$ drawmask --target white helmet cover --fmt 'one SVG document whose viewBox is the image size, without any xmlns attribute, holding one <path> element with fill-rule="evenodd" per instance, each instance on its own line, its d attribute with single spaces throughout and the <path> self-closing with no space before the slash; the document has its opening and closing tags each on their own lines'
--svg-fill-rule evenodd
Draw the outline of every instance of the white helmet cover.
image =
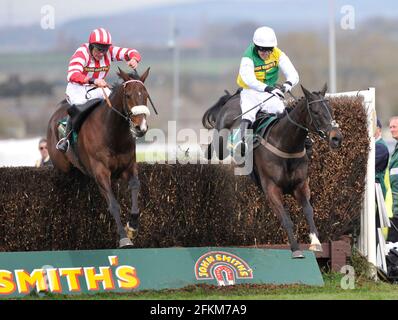
<svg viewBox="0 0 398 320">
<path fill-rule="evenodd" d="M 273 29 L 268 27 L 260 27 L 254 32 L 253 39 L 254 44 L 261 47 L 276 47 L 277 45 L 277 39 L 275 33 Z"/>
</svg>

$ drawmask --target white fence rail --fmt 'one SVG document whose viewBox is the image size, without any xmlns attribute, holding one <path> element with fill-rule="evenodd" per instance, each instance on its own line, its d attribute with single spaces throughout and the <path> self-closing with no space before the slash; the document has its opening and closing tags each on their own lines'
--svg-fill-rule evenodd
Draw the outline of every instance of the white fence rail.
<svg viewBox="0 0 398 320">
<path fill-rule="evenodd" d="M 357 91 L 345 92 L 327 95 L 331 97 L 348 96 L 354 97 L 361 96 L 364 100 L 364 107 L 367 114 L 367 125 L 370 147 L 368 158 L 366 177 L 365 196 L 361 216 L 360 236 L 358 244 L 358 249 L 367 259 L 371 263 L 375 266 L 377 265 L 376 256 L 376 233 L 375 214 L 376 210 L 375 197 L 375 143 L 374 134 L 376 126 L 375 90 L 375 88 L 368 88 L 370 89 Z"/>
</svg>

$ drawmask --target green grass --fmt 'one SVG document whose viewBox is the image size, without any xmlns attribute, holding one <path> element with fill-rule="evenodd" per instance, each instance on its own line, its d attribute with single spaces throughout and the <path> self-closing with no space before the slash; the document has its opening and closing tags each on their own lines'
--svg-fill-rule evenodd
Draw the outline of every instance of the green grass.
<svg viewBox="0 0 398 320">
<path fill-rule="evenodd" d="M 340 284 L 343 274 L 332 273 L 323 275 L 325 283 L 324 287 L 314 287 L 302 285 L 285 285 L 281 286 L 271 285 L 240 285 L 225 287 L 219 287 L 206 285 L 190 286 L 177 290 L 143 291 L 127 293 L 101 293 L 90 295 L 85 294 L 81 295 L 59 295 L 51 294 L 40 296 L 36 294 L 28 296 L 22 299 L 42 299 L 57 300 L 61 299 L 78 300 L 129 300 L 133 299 L 164 300 L 187 300 L 191 299 L 206 300 L 243 300 L 247 299 L 252 300 L 398 300 L 398 286 L 379 281 L 375 282 L 360 278 L 356 281 L 354 289 L 342 289 Z"/>
<path fill-rule="evenodd" d="M 4 73 L 15 73 L 35 75 L 40 78 L 46 72 L 51 73 L 51 77 L 66 79 L 67 67 L 71 56 L 74 52 L 64 53 L 42 52 L 44 53 L 16 53 L 10 54 L 4 53 L 0 54 L 0 69 Z M 185 58 L 180 60 L 180 71 L 182 75 L 187 75 L 194 76 L 199 74 L 206 75 L 217 75 L 232 71 L 237 71 L 240 62 L 240 58 L 213 58 L 209 59 L 193 58 Z M 139 68 L 139 71 L 149 66 L 157 73 L 172 73 L 173 69 L 173 64 L 168 60 L 159 60 L 144 58 L 142 62 L 143 66 Z M 112 64 L 110 75 L 114 77 L 118 66 L 123 66 L 123 62 L 116 62 Z"/>
</svg>

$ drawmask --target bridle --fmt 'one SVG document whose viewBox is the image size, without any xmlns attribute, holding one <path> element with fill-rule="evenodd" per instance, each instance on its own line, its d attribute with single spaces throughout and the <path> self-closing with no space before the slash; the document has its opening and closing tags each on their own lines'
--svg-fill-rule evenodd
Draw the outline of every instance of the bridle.
<svg viewBox="0 0 398 320">
<path fill-rule="evenodd" d="M 327 127 L 331 127 L 331 131 L 332 130 L 340 127 L 339 126 L 338 124 L 333 118 L 326 103 L 329 101 L 325 99 L 321 99 L 310 101 L 306 98 L 306 105 L 307 111 L 310 117 L 310 125 L 312 124 L 315 130 L 322 139 L 326 139 L 327 135 L 325 131 L 320 129 L 320 127 L 319 122 L 314 119 L 311 111 L 310 106 L 311 104 L 320 102 L 322 106 L 326 109 L 329 116 L 330 122 Z M 286 114 L 289 121 L 298 127 L 302 129 L 308 133 L 310 130 L 306 127 L 298 123 L 291 118 L 287 110 L 285 109 Z"/>
<path fill-rule="evenodd" d="M 128 122 L 130 127 L 132 125 L 132 121 L 131 118 L 134 114 L 129 110 L 127 102 L 127 96 L 125 92 L 126 85 L 129 83 L 134 83 L 132 82 L 140 83 L 144 88 L 147 93 L 144 83 L 140 80 L 135 79 L 131 79 L 126 81 L 122 84 L 123 86 L 123 109 L 122 109 L 125 114 L 124 114 L 112 106 L 112 104 L 109 99 L 106 93 L 105 92 L 104 88 L 102 88 L 103 94 L 109 108 L 120 116 Z M 148 98 L 156 114 L 158 114 L 158 113 L 148 93 Z"/>
</svg>

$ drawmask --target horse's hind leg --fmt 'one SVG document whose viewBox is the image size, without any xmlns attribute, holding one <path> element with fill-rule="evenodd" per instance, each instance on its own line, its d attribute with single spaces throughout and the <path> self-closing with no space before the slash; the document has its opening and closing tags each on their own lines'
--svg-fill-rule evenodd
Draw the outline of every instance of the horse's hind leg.
<svg viewBox="0 0 398 320">
<path fill-rule="evenodd" d="M 117 201 L 113 193 L 111 186 L 111 175 L 109 170 L 105 168 L 102 164 L 97 164 L 94 171 L 94 175 L 97 183 L 99 187 L 101 193 L 105 198 L 107 202 L 109 211 L 110 211 L 116 223 L 117 227 L 117 231 L 119 235 L 119 247 L 131 247 L 133 244 L 127 236 L 126 232 L 123 227 L 120 216 L 120 206 Z"/>
<path fill-rule="evenodd" d="M 310 234 L 311 244 L 309 250 L 323 252 L 322 246 L 318 238 L 318 232 L 313 219 L 314 215 L 313 212 L 313 208 L 310 202 L 310 191 L 308 182 L 308 178 L 306 181 L 301 184 L 295 189 L 294 194 L 295 199 L 296 198 L 297 202 L 301 204 L 305 216 L 310 229 Z"/>
<path fill-rule="evenodd" d="M 299 250 L 299 246 L 293 232 L 293 223 L 290 216 L 286 210 L 283 205 L 283 194 L 281 189 L 271 182 L 267 184 L 266 190 L 264 187 L 263 178 L 262 180 L 263 188 L 268 197 L 271 209 L 276 214 L 280 221 L 284 229 L 286 230 L 291 248 L 293 258 L 304 258 L 303 253 Z"/>
</svg>

